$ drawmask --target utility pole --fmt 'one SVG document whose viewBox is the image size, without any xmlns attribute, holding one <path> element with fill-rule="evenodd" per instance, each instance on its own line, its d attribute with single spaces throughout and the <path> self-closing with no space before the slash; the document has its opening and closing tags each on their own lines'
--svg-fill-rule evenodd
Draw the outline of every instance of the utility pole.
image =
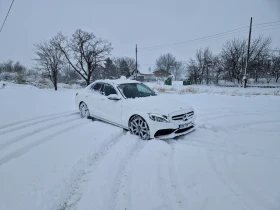
<svg viewBox="0 0 280 210">
<path fill-rule="evenodd" d="M 138 52 L 137 47 L 137 43 L 136 46 L 136 81 L 137 79 L 138 70 L 137 63 L 137 54 Z"/>
<path fill-rule="evenodd" d="M 252 23 L 252 18 L 251 16 L 250 25 L 249 33 L 248 48 L 246 62 L 245 70 L 244 83 L 244 88 L 246 88 L 247 82 L 247 70 L 249 59 L 250 47 L 251 39 Z"/>
</svg>

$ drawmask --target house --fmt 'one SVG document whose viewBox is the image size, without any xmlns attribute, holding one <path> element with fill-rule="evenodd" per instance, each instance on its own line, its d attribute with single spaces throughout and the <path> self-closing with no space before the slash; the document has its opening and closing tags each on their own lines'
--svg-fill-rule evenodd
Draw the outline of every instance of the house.
<svg viewBox="0 0 280 210">
<path fill-rule="evenodd" d="M 168 78 L 168 77 L 172 77 L 172 73 L 171 75 L 170 73 L 166 71 L 161 69 L 162 70 L 158 70 L 153 72 L 155 77 L 158 79 L 156 80 L 164 80 Z"/>
<path fill-rule="evenodd" d="M 148 82 L 151 81 L 155 81 L 156 79 L 154 73 L 151 72 L 151 71 L 144 69 L 141 68 L 141 69 L 134 70 L 131 74 L 131 79 L 135 79 L 139 81 L 144 81 Z"/>
</svg>

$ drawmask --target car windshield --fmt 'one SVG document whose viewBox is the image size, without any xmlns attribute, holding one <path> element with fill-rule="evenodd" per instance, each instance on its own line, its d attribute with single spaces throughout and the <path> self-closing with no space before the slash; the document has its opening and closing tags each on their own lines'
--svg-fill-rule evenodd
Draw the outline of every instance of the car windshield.
<svg viewBox="0 0 280 210">
<path fill-rule="evenodd" d="M 154 96 L 156 95 L 155 92 L 145 85 L 141 83 L 129 83 L 125 84 L 122 84 L 118 86 L 118 88 L 126 98 L 132 98 L 143 97 Z"/>
</svg>

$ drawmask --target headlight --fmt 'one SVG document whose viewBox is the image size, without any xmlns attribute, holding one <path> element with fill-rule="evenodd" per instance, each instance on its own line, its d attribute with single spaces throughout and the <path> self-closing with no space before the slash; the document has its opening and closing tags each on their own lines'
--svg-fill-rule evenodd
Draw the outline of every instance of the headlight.
<svg viewBox="0 0 280 210">
<path fill-rule="evenodd" d="M 162 122 L 169 123 L 170 122 L 167 118 L 167 116 L 163 116 L 158 114 L 149 114 L 150 119 L 157 122 Z"/>
</svg>

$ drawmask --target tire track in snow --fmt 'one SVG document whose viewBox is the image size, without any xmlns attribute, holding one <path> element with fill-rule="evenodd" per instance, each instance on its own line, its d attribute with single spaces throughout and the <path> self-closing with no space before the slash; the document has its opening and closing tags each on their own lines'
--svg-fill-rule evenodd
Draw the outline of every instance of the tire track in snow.
<svg viewBox="0 0 280 210">
<path fill-rule="evenodd" d="M 64 197 L 62 203 L 58 204 L 58 210 L 64 210 L 75 209 L 79 201 L 82 197 L 82 193 L 83 186 L 81 185 L 85 185 L 89 180 L 88 176 L 93 173 L 95 169 L 105 156 L 121 141 L 121 137 L 124 135 L 124 131 L 122 131 L 118 134 L 109 136 L 108 141 L 103 141 L 105 142 L 100 148 L 98 152 L 93 154 L 87 158 L 86 162 L 85 162 L 81 160 L 78 166 L 80 169 L 77 170 L 77 171 L 73 173 L 72 177 L 74 177 L 69 181 L 68 185 L 70 185 L 64 189 L 66 195 Z M 79 165 L 83 165 L 81 168 L 80 167 Z"/>
<path fill-rule="evenodd" d="M 183 195 L 180 185 L 178 181 L 175 169 L 174 162 L 174 155 L 175 145 L 179 143 L 175 140 L 167 140 L 166 142 L 170 147 L 170 151 L 169 153 L 165 153 L 162 159 L 161 164 L 161 170 L 165 170 L 165 174 L 168 176 L 164 178 L 166 179 L 162 179 L 161 186 L 163 186 L 162 188 L 162 192 L 169 192 L 167 193 L 163 193 L 163 197 L 165 198 L 165 202 L 167 200 L 169 204 L 168 209 L 175 209 L 173 210 L 182 209 L 188 209 L 187 204 L 185 201 L 186 199 Z"/>
<path fill-rule="evenodd" d="M 59 130 L 42 138 L 41 138 L 38 140 L 30 143 L 8 154 L 1 158 L 0 159 L 0 166 L 10 161 L 15 158 L 18 158 L 29 151 L 29 150 L 42 144 L 48 141 L 53 139 L 53 138 L 69 131 L 74 128 L 76 128 L 89 123 L 90 122 L 82 122 L 84 123 L 79 122 L 79 124 L 75 124 Z M 67 122 L 69 123 L 79 120 L 80 119 L 74 119 L 69 121 Z"/>
<path fill-rule="evenodd" d="M 246 196 L 248 199 L 248 197 L 251 198 L 251 203 L 257 203 L 258 207 L 261 206 L 264 210 L 266 206 L 271 206 L 265 201 L 267 201 L 270 199 L 264 195 L 261 196 L 258 194 L 256 189 L 254 190 L 252 186 L 249 186 L 249 184 L 237 178 L 237 177 L 232 169 L 232 167 L 229 167 L 227 161 L 226 162 L 227 156 L 232 156 L 234 160 L 237 159 L 236 154 L 238 154 L 235 150 L 235 146 L 232 145 L 228 139 L 227 137 L 225 141 L 226 142 L 228 154 L 224 153 L 223 161 L 227 169 L 230 173 L 230 178 L 235 185 L 240 189 L 242 190 L 242 197 Z M 258 157 L 266 158 L 268 157 L 264 156 L 258 155 L 260 156 L 255 156 Z M 265 202 L 265 206 L 264 204 Z"/>
<path fill-rule="evenodd" d="M 263 158 L 271 160 L 279 160 L 279 157 L 274 156 L 270 155 L 264 154 L 257 150 L 253 150 L 250 148 L 240 147 L 244 149 L 251 150 L 249 153 L 248 151 L 244 152 L 236 151 L 236 147 L 238 148 L 239 146 L 234 145 L 229 141 L 227 135 L 222 138 L 225 139 L 223 145 L 217 143 L 217 147 L 211 145 L 206 142 L 194 140 L 183 141 L 179 141 L 178 144 L 185 146 L 197 147 L 207 149 L 209 162 L 211 167 L 218 176 L 218 177 L 222 182 L 224 184 L 237 196 L 240 197 L 241 201 L 253 209 L 262 206 L 262 208 L 266 208 L 264 207 L 270 205 L 266 202 L 270 199 L 264 195 L 259 195 L 254 188 L 244 181 L 240 180 L 235 174 L 232 166 L 228 165 L 227 158 L 231 157 L 235 159 L 237 155 Z M 217 152 L 220 154 L 224 154 L 221 159 L 221 163 L 225 163 L 224 164 L 226 168 L 224 172 L 220 171 L 218 166 L 215 162 L 213 158 L 213 152 Z M 194 139 L 200 139 L 199 137 Z M 256 207 L 255 203 L 258 203 Z M 247 199 L 243 199 L 246 197 Z"/>
<path fill-rule="evenodd" d="M 70 112 L 74 112 L 72 111 L 66 111 L 68 112 L 63 112 L 55 114 L 47 115 L 39 117 L 30 118 L 28 119 L 15 122 L 0 126 L 0 130 L 4 129 L 5 128 L 13 126 L 24 123 L 40 119 L 45 118 L 46 118 L 59 115 L 65 114 Z"/>
<path fill-rule="evenodd" d="M 249 121 L 245 123 L 239 123 L 228 126 L 228 129 L 241 128 L 248 125 L 250 126 L 255 125 L 260 125 L 268 123 L 280 123 L 280 120 L 263 120 L 259 121 Z"/>
<path fill-rule="evenodd" d="M 249 209 L 253 210 L 255 208 L 253 208 L 241 197 L 240 193 L 236 191 L 232 185 L 233 184 L 228 183 L 228 182 L 225 177 L 223 173 L 222 172 L 218 170 L 218 168 L 214 162 L 214 158 L 213 157 L 210 153 L 212 152 L 208 151 L 207 150 L 208 157 L 209 158 L 207 158 L 209 162 L 211 167 L 217 176 L 220 181 L 226 186 L 235 197 Z"/>
<path fill-rule="evenodd" d="M 173 194 L 176 203 L 179 208 L 177 209 L 184 209 L 183 206 L 184 202 L 185 200 L 181 190 L 180 189 L 180 185 L 177 179 L 174 163 L 174 152 L 175 148 L 172 146 L 171 154 L 169 156 L 169 173 L 170 181 L 172 185 L 173 190 Z M 186 203 L 184 206 L 187 206 Z"/>
<path fill-rule="evenodd" d="M 70 121 L 81 119 L 78 117 L 73 118 L 75 119 L 68 119 L 56 122 L 46 126 L 46 125 L 36 129 L 20 135 L 10 139 L 6 142 L 0 144 L 0 151 L 1 151 L 6 148 L 15 143 L 23 140 L 31 136 L 39 133 L 46 130 L 57 126 L 62 125 Z M 67 116 L 59 117 L 59 119 L 67 117 L 69 117 L 68 114 Z M 73 115 L 72 113 L 70 116 Z"/>
<path fill-rule="evenodd" d="M 77 112 L 73 112 L 73 113 L 60 114 L 52 117 L 45 117 L 48 119 L 35 120 L 27 123 L 23 122 L 25 123 L 19 123 L 23 125 L 21 125 L 14 127 L 15 126 L 10 126 L 5 128 L 4 131 L 0 131 L 0 135 L 7 134 L 7 133 L 15 131 L 21 129 L 29 127 L 33 125 L 35 125 L 45 122 L 51 121 L 55 119 L 59 119 L 64 117 L 73 116 L 71 115 L 75 115 L 79 114 Z"/>
<path fill-rule="evenodd" d="M 219 120 L 232 117 L 247 116 L 255 116 L 259 115 L 259 112 L 251 113 L 247 113 L 231 112 L 226 113 L 228 112 L 224 113 L 218 113 L 208 114 L 204 115 L 206 114 L 200 114 L 202 115 L 196 118 L 200 121 L 211 120 L 211 121 L 214 120 Z"/>
<path fill-rule="evenodd" d="M 187 141 L 183 142 L 181 141 L 177 143 L 183 146 L 185 146 L 196 147 L 206 149 L 217 152 L 225 152 L 227 151 L 225 147 L 223 146 L 210 146 L 216 144 L 210 144 L 206 142 L 205 143 L 205 144 L 199 141 L 195 141 L 191 140 L 193 141 Z M 248 156 L 253 157 L 258 157 L 267 159 L 271 160 L 275 160 L 280 161 L 280 157 L 271 155 L 263 154 L 258 150 L 252 150 L 251 148 L 251 151 L 245 151 L 247 152 L 239 151 L 241 152 L 235 151 L 230 151 L 229 154 L 236 155 Z M 241 149 L 246 149 L 250 150 L 250 148 L 241 147 L 243 148 Z M 197 142 L 199 143 L 196 143 Z"/>
<path fill-rule="evenodd" d="M 127 154 L 124 162 L 122 163 L 121 168 L 117 176 L 116 175 L 115 183 L 116 183 L 113 191 L 112 192 L 111 199 L 109 199 L 109 205 L 108 209 L 114 210 L 115 209 L 121 209 L 116 207 L 117 206 L 117 202 L 118 200 L 125 201 L 126 204 L 123 205 L 127 206 L 123 209 L 132 209 L 131 206 L 131 202 L 130 195 L 131 193 L 128 188 L 130 187 L 131 179 L 132 162 L 138 155 L 142 150 L 146 144 L 146 141 L 145 141 L 138 139 L 136 143 L 132 148 Z M 124 193 L 122 195 L 122 192 L 124 188 L 126 188 Z"/>
</svg>

